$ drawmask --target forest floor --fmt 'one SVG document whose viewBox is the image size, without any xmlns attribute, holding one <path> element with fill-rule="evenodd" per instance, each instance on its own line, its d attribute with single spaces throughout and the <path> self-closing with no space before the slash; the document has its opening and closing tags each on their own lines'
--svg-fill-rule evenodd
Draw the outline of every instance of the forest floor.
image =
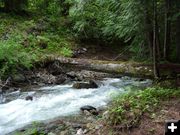
<svg viewBox="0 0 180 135">
<path fill-rule="evenodd" d="M 170 98 L 165 101 L 161 101 L 161 103 L 157 109 L 152 113 L 154 114 L 148 114 L 150 113 L 143 114 L 139 122 L 139 124 L 132 128 L 127 130 L 128 129 L 118 129 L 118 125 L 117 124 L 116 128 L 108 127 L 106 126 L 99 130 L 94 131 L 96 132 L 91 132 L 87 134 L 89 135 L 93 135 L 91 134 L 98 135 L 164 135 L 165 131 L 165 121 L 168 120 L 179 120 L 180 118 L 180 99 L 178 98 Z"/>
</svg>

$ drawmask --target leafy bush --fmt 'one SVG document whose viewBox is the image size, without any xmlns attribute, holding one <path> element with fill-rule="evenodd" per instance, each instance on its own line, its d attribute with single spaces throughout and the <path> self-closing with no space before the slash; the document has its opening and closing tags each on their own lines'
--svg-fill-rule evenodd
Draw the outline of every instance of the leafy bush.
<svg viewBox="0 0 180 135">
<path fill-rule="evenodd" d="M 128 93 L 120 96 L 117 96 L 113 101 L 112 105 L 109 110 L 109 113 L 110 115 L 108 120 L 110 124 L 114 125 L 118 125 L 119 124 L 123 127 L 131 127 L 137 125 L 143 113 L 147 112 L 148 113 L 152 113 L 158 106 L 162 100 L 167 100 L 172 97 L 180 97 L 180 92 L 179 90 L 171 89 L 166 89 L 158 87 L 158 88 L 152 87 L 154 88 L 148 88 L 144 90 L 133 92 Z"/>
<path fill-rule="evenodd" d="M 30 68 L 32 66 L 32 62 L 36 59 L 36 55 L 32 52 L 28 50 L 27 52 L 19 43 L 13 40 L 8 40 L 6 41 L 1 41 L 0 44 L 0 76 L 9 75 L 7 74 L 16 72 L 16 69 L 20 67 Z"/>
<path fill-rule="evenodd" d="M 66 57 L 71 57 L 73 52 L 72 51 L 72 50 L 66 47 L 63 47 L 61 50 L 61 54 Z"/>
</svg>

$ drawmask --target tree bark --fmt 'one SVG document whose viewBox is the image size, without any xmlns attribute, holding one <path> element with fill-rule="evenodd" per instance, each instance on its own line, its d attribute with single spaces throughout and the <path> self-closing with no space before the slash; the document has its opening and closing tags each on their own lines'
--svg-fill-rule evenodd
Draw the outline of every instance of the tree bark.
<svg viewBox="0 0 180 135">
<path fill-rule="evenodd" d="M 176 31 L 177 29 L 176 34 L 176 41 L 177 55 L 177 62 L 180 63 L 180 16 L 178 16 L 176 22 Z"/>
<path fill-rule="evenodd" d="M 145 21 L 146 33 L 146 37 L 149 49 L 149 55 L 151 59 L 153 56 L 153 38 L 152 23 L 150 19 L 149 20 L 149 16 L 148 12 L 147 7 L 144 8 L 145 12 L 144 11 Z"/>
<path fill-rule="evenodd" d="M 168 55 L 170 43 L 171 42 L 170 39 L 171 39 L 170 36 L 170 32 L 171 28 L 170 25 L 171 23 L 169 18 L 170 16 L 170 0 L 165 0 L 165 29 L 164 42 L 163 57 L 165 60 L 168 60 Z"/>
<path fill-rule="evenodd" d="M 159 72 L 157 64 L 158 63 L 157 60 L 157 4 L 156 0 L 153 0 L 153 22 L 154 20 L 153 27 L 153 62 L 154 76 L 155 78 L 159 78 Z"/>
<path fill-rule="evenodd" d="M 157 22 L 157 18 L 156 21 L 156 54 L 157 60 L 158 62 L 161 58 L 161 50 L 160 52 L 161 48 L 161 44 L 159 34 L 159 26 Z"/>
<path fill-rule="evenodd" d="M 4 7 L 7 12 L 16 11 L 21 11 L 25 5 L 26 7 L 28 3 L 28 1 L 26 0 L 4 0 Z"/>
</svg>

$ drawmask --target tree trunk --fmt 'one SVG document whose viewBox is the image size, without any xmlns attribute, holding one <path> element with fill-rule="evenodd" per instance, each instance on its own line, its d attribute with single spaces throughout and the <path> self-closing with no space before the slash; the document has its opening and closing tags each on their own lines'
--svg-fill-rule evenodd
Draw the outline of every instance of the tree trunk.
<svg viewBox="0 0 180 135">
<path fill-rule="evenodd" d="M 156 52 L 157 60 L 158 62 L 161 58 L 161 50 L 160 52 L 161 48 L 161 44 L 159 34 L 159 26 L 157 22 L 157 19 L 156 22 Z"/>
<path fill-rule="evenodd" d="M 170 0 L 165 0 L 165 28 L 164 43 L 163 56 L 165 60 L 168 60 L 168 54 L 170 43 L 170 38 L 171 40 L 170 35 L 170 25 L 171 23 L 169 18 L 170 16 Z"/>
<path fill-rule="evenodd" d="M 20 11 L 25 7 L 23 6 L 27 6 L 27 2 L 28 4 L 27 0 L 4 0 L 4 4 L 5 6 L 4 7 L 7 12 L 16 11 Z"/>
<path fill-rule="evenodd" d="M 148 11 L 146 6 L 144 10 L 145 10 L 145 15 L 144 13 L 145 18 L 145 22 L 146 32 L 146 37 L 149 49 L 149 55 L 151 59 L 153 56 L 153 44 L 152 40 L 153 42 L 153 37 L 152 24 L 150 18 L 149 20 L 149 16 Z"/>
<path fill-rule="evenodd" d="M 177 29 L 176 34 L 176 41 L 177 55 L 177 62 L 180 63 L 180 14 L 177 18 L 176 23 L 176 31 Z"/>
<path fill-rule="evenodd" d="M 154 66 L 153 65 L 154 72 L 154 76 L 155 78 L 159 78 L 159 73 L 157 65 L 157 4 L 156 0 L 153 0 L 153 16 L 154 14 L 153 22 L 154 20 L 153 27 L 153 64 Z"/>
</svg>

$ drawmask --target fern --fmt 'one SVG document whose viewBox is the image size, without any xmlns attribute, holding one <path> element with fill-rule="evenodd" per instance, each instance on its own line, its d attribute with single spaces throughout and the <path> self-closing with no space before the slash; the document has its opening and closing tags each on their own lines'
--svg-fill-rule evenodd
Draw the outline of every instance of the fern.
<svg viewBox="0 0 180 135">
<path fill-rule="evenodd" d="M 17 68 L 20 67 L 30 68 L 32 66 L 32 62 L 35 61 L 36 57 L 36 55 L 29 51 L 27 52 L 24 48 L 23 50 L 22 46 L 15 41 L 13 40 L 8 40 L 6 41 L 1 41 L 0 44 L 0 76 L 2 76 L 6 75 L 10 73 L 15 73 Z"/>
</svg>

